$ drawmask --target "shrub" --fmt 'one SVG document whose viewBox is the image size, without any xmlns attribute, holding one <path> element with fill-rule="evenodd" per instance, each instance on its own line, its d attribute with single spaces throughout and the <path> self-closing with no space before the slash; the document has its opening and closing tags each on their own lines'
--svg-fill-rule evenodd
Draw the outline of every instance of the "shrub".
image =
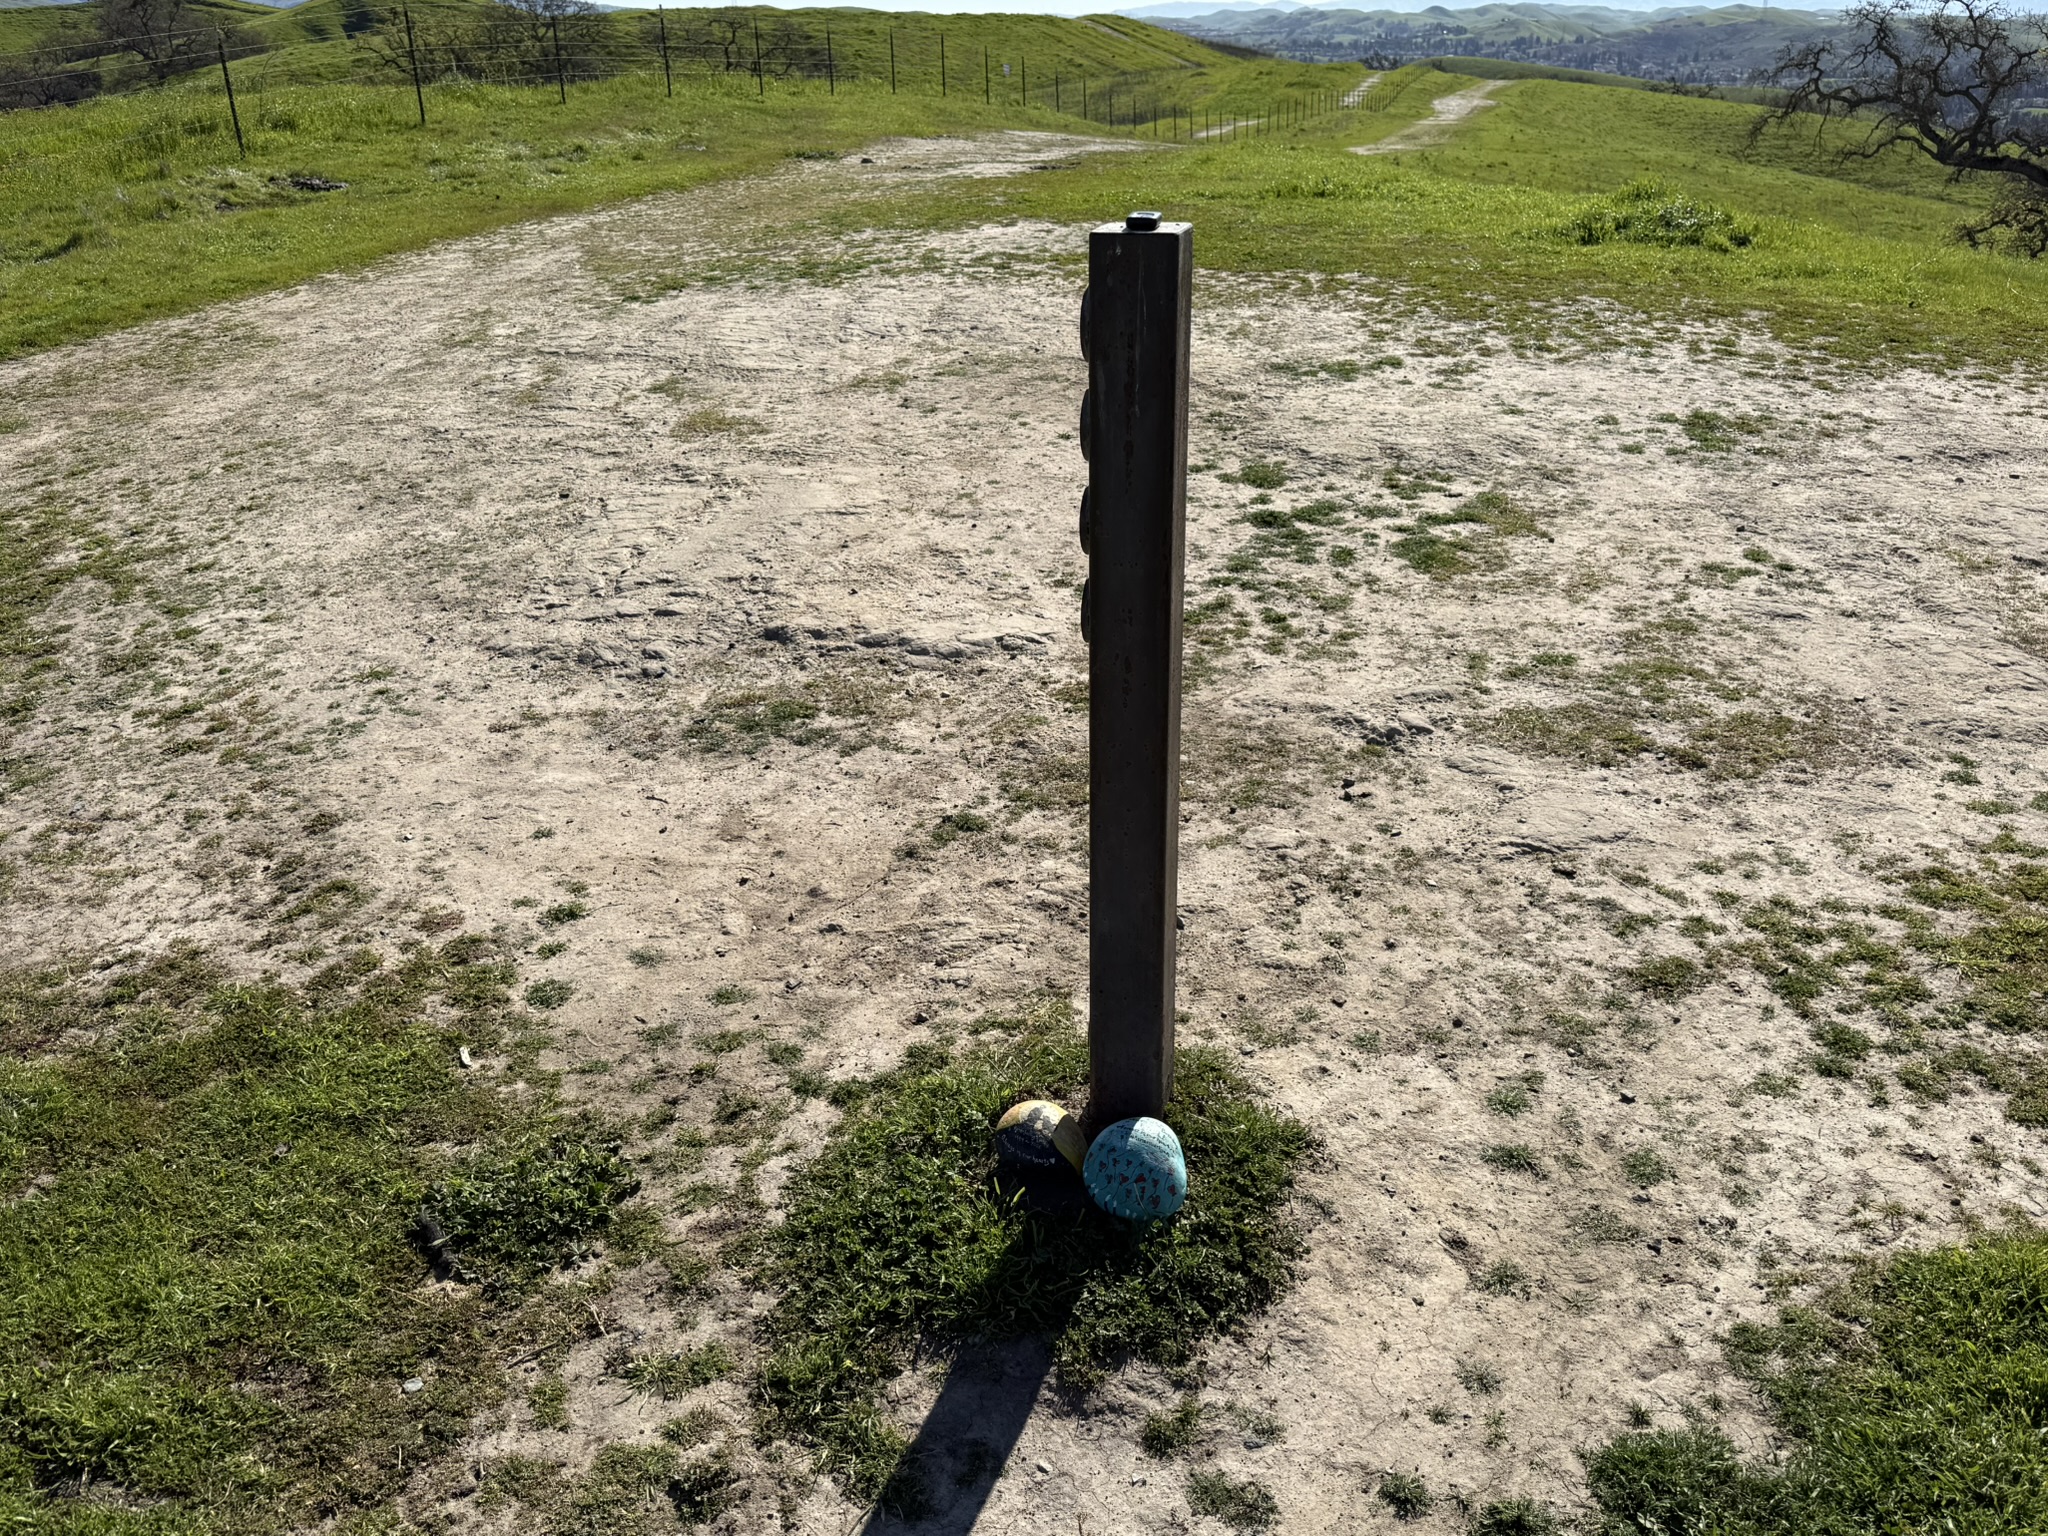
<svg viewBox="0 0 2048 1536">
<path fill-rule="evenodd" d="M 1754 225 L 1712 204 L 1697 202 L 1658 180 L 1644 179 L 1630 183 L 1611 195 L 1586 204 L 1559 229 L 1564 237 L 1584 246 L 1622 243 L 1674 247 L 1694 247 L 1724 251 L 1750 246 L 1758 236 Z"/>
</svg>

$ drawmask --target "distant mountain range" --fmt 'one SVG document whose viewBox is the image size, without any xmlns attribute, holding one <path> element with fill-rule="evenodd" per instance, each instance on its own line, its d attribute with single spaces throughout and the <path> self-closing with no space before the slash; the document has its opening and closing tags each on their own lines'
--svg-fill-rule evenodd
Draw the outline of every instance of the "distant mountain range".
<svg viewBox="0 0 2048 1536">
<path fill-rule="evenodd" d="M 1840 25 L 1836 12 L 1749 5 L 1665 7 L 1653 10 L 1629 10 L 1597 5 L 1498 3 L 1453 10 L 1438 4 L 1412 11 L 1283 4 L 1204 6 L 1197 0 L 1167 0 L 1123 12 L 1194 36 L 1307 60 L 1334 61 L 1376 55 L 1404 60 L 1449 55 L 1477 56 L 1699 84 L 1740 84 L 1776 60 L 1785 48 Z"/>
</svg>

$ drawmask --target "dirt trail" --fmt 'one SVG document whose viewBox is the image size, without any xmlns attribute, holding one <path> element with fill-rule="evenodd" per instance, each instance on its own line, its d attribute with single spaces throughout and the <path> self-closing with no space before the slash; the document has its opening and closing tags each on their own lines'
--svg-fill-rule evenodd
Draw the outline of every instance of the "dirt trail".
<svg viewBox="0 0 2048 1536">
<path fill-rule="evenodd" d="M 1372 144 L 1353 147 L 1352 152 L 1361 155 L 1393 153 L 1440 143 L 1447 139 L 1454 125 L 1493 103 L 1491 97 L 1506 81 L 1483 81 L 1473 87 L 1438 98 L 1429 117 L 1401 129 L 1384 139 Z"/>
<path fill-rule="evenodd" d="M 1357 106 L 1366 94 L 1382 77 L 1379 72 L 1368 75 L 1345 94 L 1341 101 L 1341 105 L 1347 108 Z"/>
<path fill-rule="evenodd" d="M 1451 1499 L 1580 1499 L 1578 1455 L 1644 1407 L 1666 1426 L 1713 1394 L 1742 1444 L 1768 1443 L 1715 1340 L 1736 1319 L 1774 1316 L 1784 1276 L 2044 1205 L 2040 1135 L 2005 1123 L 1995 1094 L 1922 1104 L 1806 1072 L 1809 1028 L 1741 965 L 1662 992 L 1645 965 L 1730 933 L 1760 901 L 1895 903 L 1882 859 L 1967 849 L 2003 826 L 2044 839 L 2048 771 L 2042 401 L 1991 383 L 1828 371 L 1826 393 L 1757 337 L 1660 336 L 1599 316 L 1615 351 L 1535 353 L 1357 287 L 1204 277 L 1197 307 L 1181 984 L 1189 1037 L 1222 1043 L 1326 1144 L 1306 1188 L 1318 1214 L 1302 1286 L 1216 1354 L 1207 1394 L 1277 1414 L 1284 1437 L 1212 1436 L 1205 1463 L 1272 1487 L 1292 1531 L 1392 1531 L 1377 1476 L 1416 1470 L 1439 1497 L 1418 1532 L 1460 1531 Z M 719 1091 L 782 1092 L 771 1043 L 831 1076 L 870 1071 L 959 1021 L 1085 977 L 1079 699 L 1075 279 L 1083 229 L 1023 224 L 805 248 L 788 210 L 917 178 L 1022 172 L 1088 146 L 1013 135 L 912 146 L 489 235 L 0 368 L 0 404 L 29 425 L 0 439 L 0 478 L 156 556 L 150 601 L 70 588 L 43 705 L 0 741 L 0 933 L 18 960 L 198 941 L 297 978 L 357 943 L 385 952 L 453 912 L 524 947 L 523 976 L 571 983 L 549 1062 L 606 1113 L 708 1124 Z M 665 1405 L 604 1374 L 618 1336 L 651 1350 L 724 1337 L 744 1358 L 758 1301 L 728 1272 L 699 1316 L 624 1278 L 611 1331 L 569 1361 L 571 1431 L 540 1430 L 521 1403 L 416 1485 L 413 1514 L 456 1530 L 519 1529 L 516 1511 L 478 1514 L 468 1469 L 517 1452 L 579 1469 L 702 1400 L 746 1421 L 737 1381 Z M 1182 1470 L 1141 1455 L 1137 1427 L 1177 1391 L 1137 1371 L 1078 1413 L 1046 1393 L 978 1528 L 1026 1535 L 1191 1529 Z M 857 1514 L 797 1460 L 747 1463 L 761 1490 L 724 1528 L 844 1533 Z M 759 1183 L 769 1203 L 831 1113 L 816 1099 L 784 1121 Z M 534 914 L 573 881 L 591 910 L 544 955 Z M 751 1040 L 699 1083 L 697 1037 L 735 1026 Z M 937 818 L 973 806 L 993 830 L 940 845 Z M 935 1387 L 916 1375 L 889 1402 L 913 1428 Z M 730 1180 L 739 1149 L 715 1146 L 697 1180 Z M 669 1211 L 678 1189 L 655 1158 L 648 1187 Z M 669 1222 L 708 1246 L 706 1212 Z"/>
</svg>

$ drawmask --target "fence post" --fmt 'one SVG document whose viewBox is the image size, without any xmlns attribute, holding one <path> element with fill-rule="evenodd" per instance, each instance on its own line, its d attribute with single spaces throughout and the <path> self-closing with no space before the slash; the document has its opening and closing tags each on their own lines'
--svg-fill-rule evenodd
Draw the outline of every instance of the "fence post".
<svg viewBox="0 0 2048 1536">
<path fill-rule="evenodd" d="M 664 74 L 666 93 L 672 99 L 673 91 L 670 55 L 665 24 L 665 7 L 657 7 L 660 44 Z"/>
<path fill-rule="evenodd" d="M 1062 110 L 1061 95 L 1061 77 L 1056 70 L 1055 79 L 1055 108 L 1056 114 Z"/>
<path fill-rule="evenodd" d="M 414 27 L 410 17 L 409 6 L 402 8 L 411 73 L 415 86 L 419 123 L 423 128 L 426 124 L 426 116 L 424 108 L 423 90 L 416 51 Z"/>
<path fill-rule="evenodd" d="M 1083 635 L 1089 649 L 1090 895 L 1090 1119 L 1095 1129 L 1134 1115 L 1160 1116 L 1173 1092 L 1183 566 L 1192 261 L 1191 225 L 1162 222 L 1158 213 L 1137 213 L 1091 232 L 1088 288 L 1082 304 L 1082 342 L 1090 383 L 1082 402 L 1080 439 L 1089 467 L 1079 526 L 1090 570 L 1082 595 Z"/>
<path fill-rule="evenodd" d="M 992 100 L 991 91 L 990 62 L 989 50 L 984 47 L 984 96 L 985 104 L 989 104 Z"/>
<path fill-rule="evenodd" d="M 942 30 L 939 34 L 939 51 L 941 94 L 943 99 L 947 94 L 947 76 L 945 42 Z"/>
<path fill-rule="evenodd" d="M 1019 73 L 1020 81 L 1020 105 L 1028 108 L 1029 103 L 1028 92 L 1028 61 L 1020 55 Z"/>
<path fill-rule="evenodd" d="M 755 56 L 754 68 L 757 78 L 757 95 L 761 98 L 765 99 L 765 80 L 758 22 L 758 16 L 753 23 L 753 32 Z"/>
<path fill-rule="evenodd" d="M 559 37 L 558 18 L 550 17 L 550 25 L 558 84 L 558 94 L 561 104 L 566 104 L 566 86 L 564 68 Z"/>
<path fill-rule="evenodd" d="M 217 31 L 216 36 L 217 51 L 239 155 L 246 159 L 246 151 L 230 74 L 225 56 L 223 35 Z"/>
<path fill-rule="evenodd" d="M 889 30 L 889 47 L 890 87 L 892 95 L 897 93 L 896 56 L 894 40 L 894 30 L 892 26 Z"/>
<path fill-rule="evenodd" d="M 836 95 L 836 67 L 830 30 L 828 26 L 825 32 L 828 70 L 828 95 Z"/>
</svg>

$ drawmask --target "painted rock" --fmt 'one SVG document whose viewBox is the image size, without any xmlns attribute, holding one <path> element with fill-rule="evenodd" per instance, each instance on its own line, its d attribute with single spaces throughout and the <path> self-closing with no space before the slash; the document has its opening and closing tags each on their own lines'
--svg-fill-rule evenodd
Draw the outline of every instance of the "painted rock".
<svg viewBox="0 0 2048 1536">
<path fill-rule="evenodd" d="M 1045 1100 L 1028 1100 L 1008 1109 L 998 1122 L 995 1138 L 999 1161 L 1006 1167 L 1018 1169 L 1053 1169 L 1064 1164 L 1079 1172 L 1088 1147 L 1078 1121 L 1059 1105 Z"/>
<path fill-rule="evenodd" d="M 1148 1220 L 1170 1216 L 1180 1209 L 1186 1197 L 1187 1177 L 1183 1150 L 1174 1132 L 1162 1122 L 1147 1116 L 1123 1120 L 1103 1129 L 1089 1148 L 1082 1173 L 1089 1193 L 1106 1213 L 1129 1219 Z"/>
</svg>

